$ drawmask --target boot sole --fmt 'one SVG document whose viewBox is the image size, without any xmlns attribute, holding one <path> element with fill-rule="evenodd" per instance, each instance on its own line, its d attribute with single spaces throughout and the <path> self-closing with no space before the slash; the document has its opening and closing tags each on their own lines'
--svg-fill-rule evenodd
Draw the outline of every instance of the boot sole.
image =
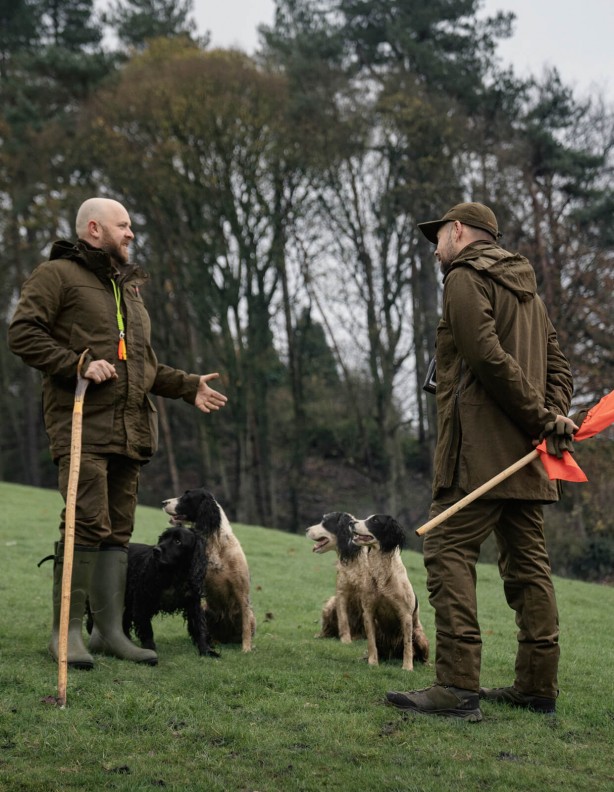
<svg viewBox="0 0 614 792">
<path fill-rule="evenodd" d="M 484 694 L 480 690 L 480 700 L 496 704 L 500 704 L 519 709 L 523 709 L 540 714 L 547 715 L 556 715 L 556 707 L 554 706 L 531 701 L 523 702 L 516 701 L 512 698 L 498 697 L 490 697 Z"/>
<path fill-rule="evenodd" d="M 92 670 L 94 667 L 94 659 L 93 658 L 89 659 L 76 660 L 72 661 L 69 658 L 67 661 L 67 666 L 69 669 L 82 670 Z M 56 653 L 49 647 L 49 654 L 56 664 L 58 663 L 58 658 Z"/>
<path fill-rule="evenodd" d="M 67 665 L 69 669 L 82 670 L 86 670 L 88 671 L 94 669 L 94 663 L 80 662 L 68 662 Z"/>
<path fill-rule="evenodd" d="M 389 701 L 386 701 L 386 704 L 395 708 L 404 714 L 427 716 L 432 715 L 440 717 L 446 717 L 462 719 L 468 722 L 480 722 L 484 719 L 480 709 L 475 710 L 459 710 L 455 709 L 437 710 L 422 710 L 410 707 L 406 707 L 400 706 Z"/>
<path fill-rule="evenodd" d="M 424 711 L 408 709 L 405 709 L 401 711 L 405 714 L 421 716 L 433 716 L 460 719 L 469 722 L 480 723 L 483 719 L 482 713 L 473 711 L 469 712 L 463 711 Z"/>
<path fill-rule="evenodd" d="M 504 699 L 492 699 L 481 697 L 481 700 L 498 705 L 503 705 L 517 709 L 521 709 L 543 715 L 553 716 L 556 715 L 556 709 L 546 709 L 537 707 L 531 704 L 523 704 L 514 702 Z"/>
<path fill-rule="evenodd" d="M 95 648 L 97 649 L 90 649 L 96 654 L 100 654 L 107 657 L 113 657 L 113 658 L 128 662 L 132 662 L 139 665 L 154 666 L 158 665 L 158 657 L 140 659 L 132 658 L 125 656 L 123 656 L 107 648 L 101 649 Z"/>
<path fill-rule="evenodd" d="M 114 648 L 109 644 L 103 640 L 96 638 L 96 640 L 90 639 L 88 649 L 94 654 L 100 654 L 122 660 L 142 665 L 156 666 L 158 663 L 158 658 L 155 654 L 141 658 L 135 657 L 130 657 L 127 652 L 122 652 L 121 649 Z M 135 649 L 140 652 L 144 650 L 132 645 L 127 646 L 128 651 Z"/>
</svg>

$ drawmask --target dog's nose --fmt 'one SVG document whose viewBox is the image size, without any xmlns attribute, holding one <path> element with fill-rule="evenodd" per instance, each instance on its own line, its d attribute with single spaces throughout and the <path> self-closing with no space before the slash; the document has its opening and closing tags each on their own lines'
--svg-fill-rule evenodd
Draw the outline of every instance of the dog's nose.
<svg viewBox="0 0 614 792">
<path fill-rule="evenodd" d="M 152 548 L 152 552 L 154 556 L 160 556 L 162 551 L 160 547 L 156 545 Z"/>
</svg>

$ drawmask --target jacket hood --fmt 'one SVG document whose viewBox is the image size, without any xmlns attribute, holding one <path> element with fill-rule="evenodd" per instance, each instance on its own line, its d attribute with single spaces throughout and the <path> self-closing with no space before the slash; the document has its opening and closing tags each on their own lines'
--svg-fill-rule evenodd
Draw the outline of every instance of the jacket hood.
<svg viewBox="0 0 614 792">
<path fill-rule="evenodd" d="M 116 269 L 109 254 L 102 250 L 93 247 L 83 240 L 79 240 L 75 243 L 64 240 L 57 240 L 52 245 L 49 260 L 60 259 L 66 259 L 77 262 L 91 271 L 101 280 L 105 282 L 115 274 Z M 144 271 L 135 265 L 130 265 L 122 270 L 120 281 L 138 279 L 140 283 L 149 277 Z"/>
<path fill-rule="evenodd" d="M 527 302 L 535 297 L 537 289 L 535 272 L 528 259 L 517 253 L 511 253 L 497 245 L 486 241 L 479 241 L 470 244 L 463 249 L 447 271 L 444 277 L 444 281 L 450 271 L 459 266 L 470 266 L 477 271 L 482 272 L 496 282 L 516 295 L 517 299 L 522 302 Z"/>
</svg>

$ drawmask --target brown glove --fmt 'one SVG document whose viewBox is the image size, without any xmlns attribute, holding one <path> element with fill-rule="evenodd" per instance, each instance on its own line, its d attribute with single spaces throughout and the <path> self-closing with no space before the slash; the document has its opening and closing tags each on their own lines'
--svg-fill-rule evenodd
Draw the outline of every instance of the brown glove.
<svg viewBox="0 0 614 792">
<path fill-rule="evenodd" d="M 577 430 L 576 422 L 571 423 L 562 416 L 557 416 L 556 421 L 549 421 L 545 426 L 540 436 L 540 441 L 546 438 L 546 449 L 549 454 L 556 455 L 559 459 L 563 457 L 563 452 L 567 451 L 572 454 L 574 453 L 574 447 L 573 436 Z"/>
</svg>

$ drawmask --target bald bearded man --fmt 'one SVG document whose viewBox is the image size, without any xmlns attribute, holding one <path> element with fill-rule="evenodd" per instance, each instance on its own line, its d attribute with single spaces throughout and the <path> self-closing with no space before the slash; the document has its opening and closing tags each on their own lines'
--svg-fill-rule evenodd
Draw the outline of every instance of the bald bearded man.
<svg viewBox="0 0 614 792">
<path fill-rule="evenodd" d="M 78 361 L 87 348 L 82 375 L 91 381 L 84 404 L 81 466 L 78 486 L 68 648 L 68 666 L 87 670 L 95 664 L 91 653 L 103 653 L 145 664 L 157 665 L 157 653 L 135 646 L 122 632 L 122 619 L 127 567 L 127 546 L 133 530 L 140 470 L 157 449 L 157 413 L 151 396 L 181 398 L 207 414 L 223 407 L 227 398 L 207 384 L 219 374 L 191 374 L 159 363 L 150 341 L 150 320 L 138 289 L 148 275 L 130 262 L 130 246 L 134 238 L 129 213 L 119 201 L 99 197 L 85 200 L 76 216 L 77 243 L 60 240 L 53 244 L 49 260 L 39 265 L 25 282 L 9 330 L 9 346 L 24 362 L 43 373 L 43 414 L 52 457 L 58 468 L 59 489 L 66 502 L 70 461 L 72 420 Z M 65 511 L 60 522 L 60 541 L 56 543 L 53 591 L 53 625 L 49 649 L 57 662 Z M 88 596 L 95 624 L 87 651 L 83 642 L 82 621 Z"/>
</svg>

